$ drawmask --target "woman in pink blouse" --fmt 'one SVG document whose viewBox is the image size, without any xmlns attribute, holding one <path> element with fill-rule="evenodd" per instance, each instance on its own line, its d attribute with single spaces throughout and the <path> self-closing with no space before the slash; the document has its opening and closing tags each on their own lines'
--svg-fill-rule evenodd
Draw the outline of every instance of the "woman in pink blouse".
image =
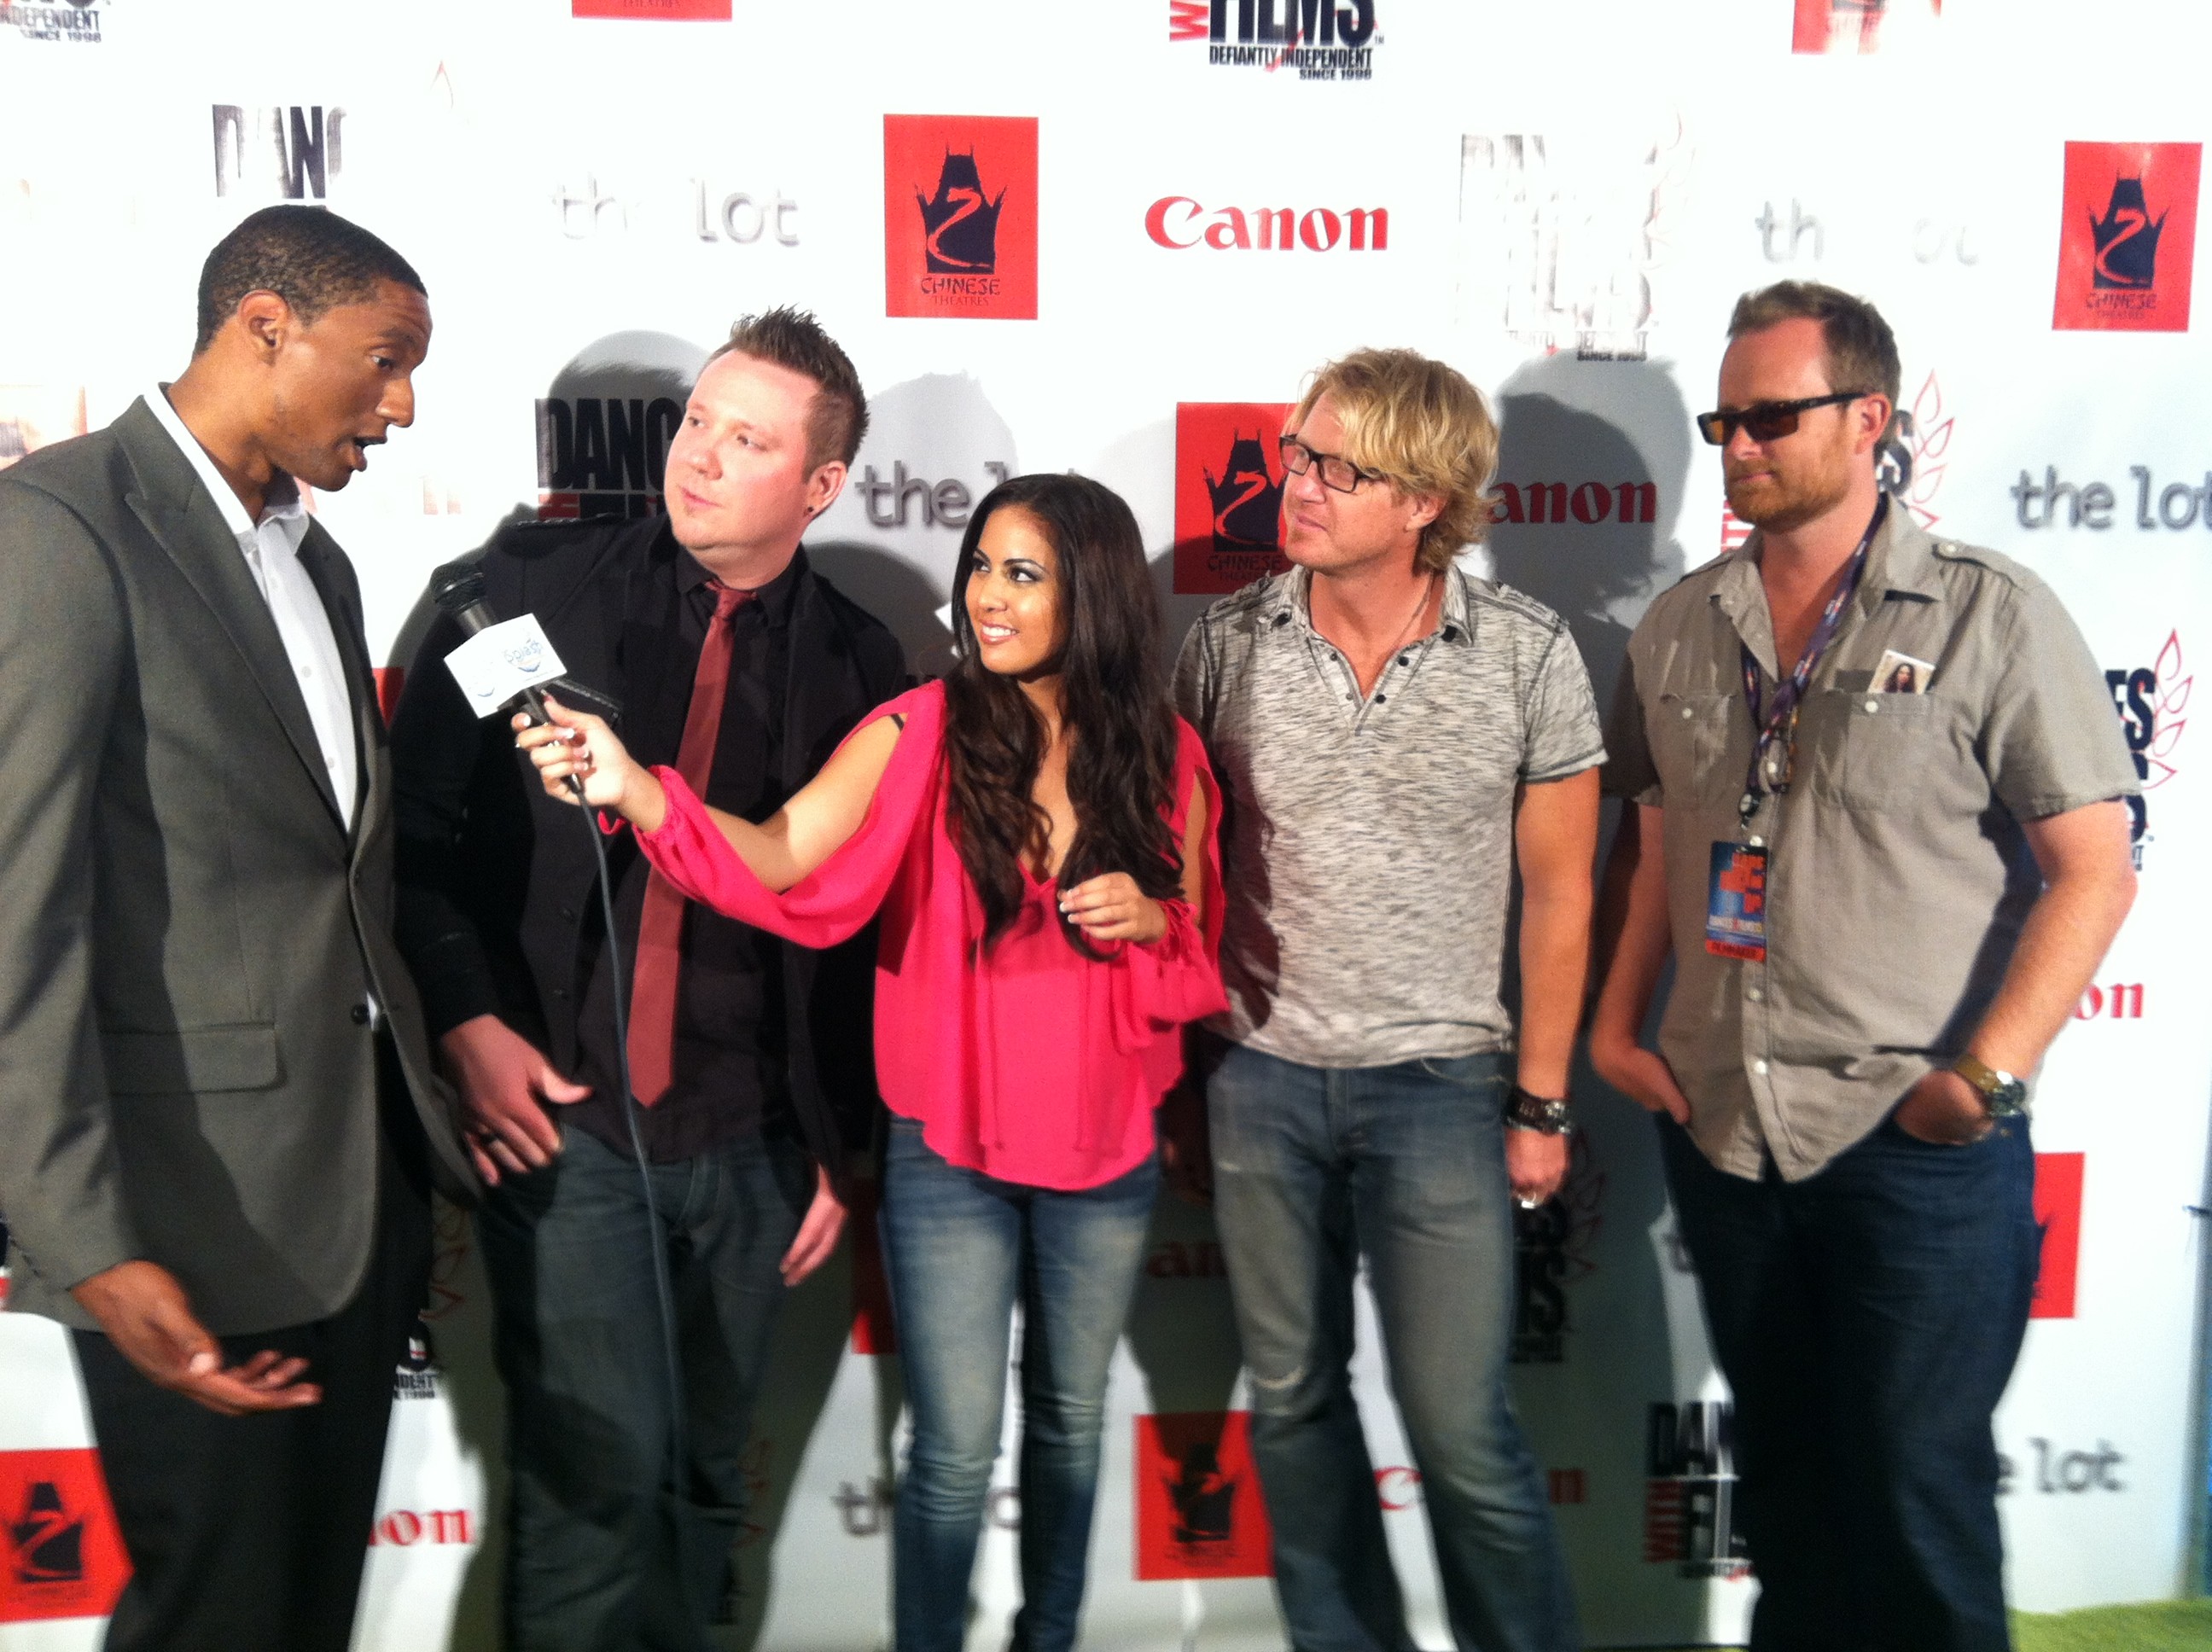
<svg viewBox="0 0 2212 1652">
<path fill-rule="evenodd" d="M 1181 1074 L 1181 1025 L 1225 1007 L 1218 972 L 1219 798 L 1197 736 L 1173 714 L 1158 667 L 1160 615 L 1134 519 L 1116 494 L 1081 477 L 1036 475 L 1004 483 L 980 503 L 963 538 L 952 604 L 960 659 L 950 676 L 884 705 L 779 812 L 759 825 L 705 807 L 672 769 L 641 770 L 599 720 L 555 708 L 555 726 L 522 733 L 550 792 L 579 775 L 589 802 L 631 822 L 652 864 L 690 898 L 804 944 L 830 945 L 881 914 L 874 1042 L 879 1085 L 892 1114 L 881 1224 L 914 1427 L 894 1524 L 898 1652 L 957 1652 L 964 1636 L 969 1576 L 999 1439 L 1012 1306 L 1024 1305 L 1021 1564 L 1025 1594 L 1012 1644 L 1036 1652 L 1073 1646 L 1082 1600 L 1107 1374 L 1137 1277 L 1158 1179 L 1153 1109 Z"/>
</svg>

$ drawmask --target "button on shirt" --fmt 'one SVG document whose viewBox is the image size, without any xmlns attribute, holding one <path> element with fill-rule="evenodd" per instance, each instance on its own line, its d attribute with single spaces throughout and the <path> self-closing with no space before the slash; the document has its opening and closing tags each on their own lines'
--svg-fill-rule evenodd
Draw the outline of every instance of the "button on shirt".
<svg viewBox="0 0 2212 1652">
<path fill-rule="evenodd" d="M 1364 698 L 1349 661 L 1310 624 L 1308 571 L 1297 568 L 1216 603 L 1187 638 L 1176 674 L 1178 708 L 1205 741 L 1224 793 L 1224 925 L 1220 961 L 1231 1011 L 1212 1025 L 1235 1041 L 1297 1063 L 1334 1069 L 1510 1049 L 1514 1029 L 1499 996 L 1514 852 L 1513 811 L 1518 786 L 1560 780 L 1601 762 L 1604 755 L 1589 677 L 1565 623 L 1533 598 L 1454 568 L 1448 572 L 1438 629 L 1395 652 Z"/>
<path fill-rule="evenodd" d="M 684 914 L 670 1090 L 639 1119 L 647 1160 L 669 1163 L 700 1157 L 730 1141 L 789 1126 L 783 964 L 780 943 L 766 932 L 694 902 Z M 641 763 L 675 763 L 715 598 L 708 572 L 664 529 L 629 586 L 619 649 L 626 742 Z M 796 561 L 733 613 L 729 681 L 704 801 L 758 823 L 785 803 L 783 744 L 791 622 L 801 575 Z M 626 1158 L 633 1153 L 621 1098 L 608 953 L 601 944 L 592 957 L 580 1022 L 578 1078 L 594 1092 L 562 1115 Z M 625 969 L 634 969 L 649 868 L 629 833 L 610 843 L 620 954 Z"/>
<path fill-rule="evenodd" d="M 1873 1130 L 1917 1081 L 1962 1052 L 1996 993 L 2042 879 L 2021 823 L 2136 792 L 2138 783 L 2103 675 L 2057 597 L 2033 574 L 1996 553 L 1931 538 L 1894 507 L 1875 536 L 1863 580 L 1801 704 L 1794 782 L 1741 828 L 1737 811 L 1754 739 L 1742 683 L 1742 649 L 1758 659 L 1770 701 L 1778 674 L 1770 616 L 1757 564 L 1760 536 L 1662 593 L 1634 630 L 1607 727 L 1608 793 L 1665 810 L 1662 848 L 1676 974 L 1659 1040 L 1692 1108 L 1692 1134 L 1717 1168 L 1756 1179 L 1769 1156 L 1790 1181 L 1810 1176 Z M 1767 848 L 1765 962 L 1715 957 L 1704 945 L 1712 844 L 1753 841 Z M 1934 665 L 1919 693 L 1884 690 L 1877 670 L 1888 650 Z"/>
<path fill-rule="evenodd" d="M 241 501 L 206 452 L 178 416 L 162 385 L 146 392 L 143 401 L 194 470 L 221 513 L 270 610 L 308 714 L 341 818 L 350 830 L 356 806 L 361 768 L 356 715 L 334 631 L 319 592 L 297 555 L 310 523 L 295 482 L 279 471 L 269 490 L 258 525 L 248 519 Z"/>
</svg>

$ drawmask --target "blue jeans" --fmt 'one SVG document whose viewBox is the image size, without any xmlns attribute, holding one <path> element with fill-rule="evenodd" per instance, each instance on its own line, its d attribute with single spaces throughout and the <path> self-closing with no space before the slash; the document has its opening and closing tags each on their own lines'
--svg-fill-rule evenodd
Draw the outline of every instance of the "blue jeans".
<svg viewBox="0 0 2212 1652">
<path fill-rule="evenodd" d="M 1153 1160 L 1098 1187 L 1066 1193 L 1012 1184 L 950 1164 L 924 1144 L 918 1123 L 893 1117 L 885 1166 L 881 1229 L 912 1422 L 912 1439 L 895 1510 L 895 1617 L 896 1652 L 958 1652 L 965 1636 L 970 1576 L 1000 1434 L 1013 1303 L 1023 1303 L 1020 1568 L 1024 1597 L 1011 1642 L 1017 1652 L 1060 1652 L 1075 1643 L 1085 1578 L 1108 1370 L 1133 1295 L 1159 1174 Z"/>
<path fill-rule="evenodd" d="M 1516 1266 L 1501 1117 L 1508 1080 L 1504 1058 L 1489 1054 L 1351 1070 L 1310 1068 L 1233 1044 L 1221 1050 L 1208 1084 L 1217 1214 L 1252 1389 L 1254 1450 L 1273 1530 L 1276 1585 L 1292 1644 L 1300 1652 L 1410 1652 L 1410 1639 L 1348 1372 L 1353 1348 L 1353 1278 L 1364 1253 L 1390 1376 L 1422 1490 L 1455 1643 L 1498 1652 L 1564 1652 L 1580 1644 L 1565 1563 L 1542 1480 L 1505 1390 Z"/>
<path fill-rule="evenodd" d="M 813 1167 L 797 1145 L 752 1136 L 686 1161 L 651 1167 L 662 1231 L 649 1230 L 636 1168 L 585 1131 L 562 1127 L 562 1151 L 547 1168 L 489 1189 L 476 1219 L 495 1302 L 495 1355 L 508 1396 L 512 1526 L 506 1585 L 507 1645 L 515 1652 L 703 1652 L 728 1586 L 731 1552 L 744 1519 L 744 1453 L 774 1315 L 786 1291 L 778 1270 L 812 1193 Z M 667 1493 L 671 1409 L 649 1246 L 665 1248 L 672 1269 L 690 1457 L 683 1498 Z"/>
<path fill-rule="evenodd" d="M 1887 1122 L 1812 1177 L 1789 1184 L 1772 1168 L 1757 1182 L 1718 1172 L 1679 1126 L 1658 1121 L 1668 1180 L 1701 1289 L 1717 1357 L 1734 1393 L 1737 1515 L 1761 1584 L 1751 1640 L 1758 1652 L 2003 1652 L 2008 1646 L 1991 1420 L 2024 1337 L 2040 1247 L 2033 1208 L 2033 1157 L 2025 1121 L 2008 1120 L 1973 1146 L 1930 1146 Z"/>
</svg>

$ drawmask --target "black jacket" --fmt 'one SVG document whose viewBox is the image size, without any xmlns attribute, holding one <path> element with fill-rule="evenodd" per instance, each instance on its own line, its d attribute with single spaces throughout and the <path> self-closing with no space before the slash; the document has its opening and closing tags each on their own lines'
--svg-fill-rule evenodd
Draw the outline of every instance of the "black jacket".
<svg viewBox="0 0 2212 1652">
<path fill-rule="evenodd" d="M 602 937 L 593 853 L 579 811 L 545 795 L 502 717 L 474 717 L 442 661 L 462 637 L 442 615 L 428 632 L 406 677 L 392 732 L 398 835 L 398 942 L 420 987 L 433 1037 L 480 1013 L 495 1013 L 546 1050 L 557 1067 L 573 1074 L 578 1063 L 576 1017 Z M 622 632 L 631 579 L 641 576 L 665 518 L 620 522 L 522 524 L 496 535 L 480 561 L 489 606 L 503 618 L 535 614 L 571 677 L 626 703 L 657 662 L 626 659 Z M 842 1181 L 848 1151 L 866 1141 L 876 1103 L 872 1041 L 873 929 L 828 952 L 782 944 L 791 1103 L 810 1151 Z M 862 716 L 904 686 L 903 653 L 890 630 L 808 569 L 802 549 L 790 621 L 781 785 L 793 792 L 811 777 Z"/>
</svg>

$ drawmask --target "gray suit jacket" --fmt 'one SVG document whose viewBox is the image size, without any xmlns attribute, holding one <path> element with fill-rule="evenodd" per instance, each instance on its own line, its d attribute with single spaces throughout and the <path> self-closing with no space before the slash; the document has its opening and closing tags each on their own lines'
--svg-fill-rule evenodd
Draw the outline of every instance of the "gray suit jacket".
<svg viewBox="0 0 2212 1652">
<path fill-rule="evenodd" d="M 40 451 L 0 474 L 0 1213 L 10 1229 L 11 1308 L 91 1327 L 67 1288 L 124 1260 L 149 1259 L 174 1272 L 214 1333 L 247 1333 L 329 1316 L 352 1298 L 371 1254 L 380 1169 L 377 1056 L 367 1002 L 383 1007 L 441 1181 L 459 1193 L 473 1182 L 451 1123 L 451 1096 L 431 1071 L 418 998 L 392 942 L 391 780 L 353 568 L 319 524 L 300 548 L 346 660 L 363 765 L 356 823 L 343 826 L 308 714 L 270 611 L 215 503 L 143 401 L 102 431 Z"/>
</svg>

